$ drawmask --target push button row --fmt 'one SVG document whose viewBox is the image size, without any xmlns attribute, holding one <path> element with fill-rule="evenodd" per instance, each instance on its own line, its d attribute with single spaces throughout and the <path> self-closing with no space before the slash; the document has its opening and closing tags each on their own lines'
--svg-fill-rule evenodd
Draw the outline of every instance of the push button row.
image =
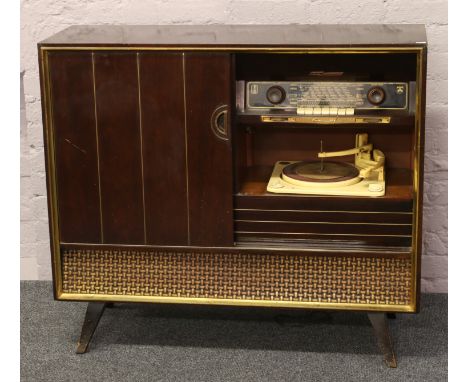
<svg viewBox="0 0 468 382">
<path fill-rule="evenodd" d="M 297 110 L 297 114 L 302 115 L 323 115 L 327 116 L 332 115 L 330 116 L 339 115 L 354 115 L 354 109 L 352 108 L 341 108 L 319 107 L 298 107 Z"/>
</svg>

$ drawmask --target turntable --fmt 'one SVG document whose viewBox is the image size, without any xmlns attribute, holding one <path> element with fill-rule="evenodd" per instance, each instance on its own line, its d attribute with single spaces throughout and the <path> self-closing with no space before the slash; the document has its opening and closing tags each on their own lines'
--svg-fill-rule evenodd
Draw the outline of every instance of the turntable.
<svg viewBox="0 0 468 382">
<path fill-rule="evenodd" d="M 368 134 L 357 134 L 355 148 L 341 151 L 329 152 L 324 152 L 322 145 L 317 160 L 295 161 L 279 161 L 275 165 L 266 190 L 273 193 L 349 196 L 385 196 L 385 174 L 384 169 L 385 157 L 381 150 L 374 149 L 372 144 L 368 142 Z M 329 160 L 325 160 L 325 158 L 341 157 L 354 155 L 354 163 Z"/>
</svg>

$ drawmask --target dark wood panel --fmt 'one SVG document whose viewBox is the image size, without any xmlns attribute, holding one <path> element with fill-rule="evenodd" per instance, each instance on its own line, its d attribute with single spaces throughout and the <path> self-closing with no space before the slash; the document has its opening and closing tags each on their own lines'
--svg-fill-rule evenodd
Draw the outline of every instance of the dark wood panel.
<svg viewBox="0 0 468 382">
<path fill-rule="evenodd" d="M 275 128 L 275 123 L 271 125 L 253 129 L 252 134 L 255 160 L 254 164 L 262 166 L 272 165 L 278 161 L 299 161 L 318 157 L 320 149 L 320 142 L 322 141 L 324 151 L 337 151 L 354 148 L 356 133 L 368 133 L 368 138 L 373 147 L 382 151 L 385 155 L 385 166 L 386 170 L 403 168 L 411 169 L 411 149 L 413 130 L 393 129 L 387 126 L 383 126 L 379 129 L 367 129 L 362 127 L 350 129 L 340 127 L 331 129 L 327 127 L 303 129 L 291 129 Z M 347 156 L 333 158 L 337 161 L 351 162 L 352 158 Z"/>
<path fill-rule="evenodd" d="M 353 198 L 310 196 L 271 195 L 271 194 L 259 196 L 251 195 L 238 195 L 234 197 L 235 207 L 239 209 L 287 210 L 302 210 L 325 211 L 352 211 L 375 212 L 412 212 L 412 200 L 399 200 L 376 198 L 357 197 Z"/>
<path fill-rule="evenodd" d="M 377 246 L 382 249 L 391 250 L 391 247 L 398 247 L 409 248 L 411 245 L 411 237 L 401 236 L 366 236 L 334 235 L 308 234 L 304 233 L 291 235 L 284 233 L 261 233 L 263 234 L 244 232 L 236 232 L 236 244 L 247 243 L 253 246 L 258 245 L 265 247 L 274 246 L 290 248 L 295 247 L 310 248 L 308 247 L 329 248 L 334 248 L 338 251 L 346 249 L 353 248 L 357 250 L 367 250 L 371 247 Z"/>
<path fill-rule="evenodd" d="M 148 244 L 171 245 L 188 245 L 188 240 L 187 178 L 185 141 L 184 106 L 183 54 L 159 53 L 139 53 L 142 134 L 144 173 L 146 228 Z"/>
<path fill-rule="evenodd" d="M 246 195 L 235 195 L 235 204 L 236 208 L 247 209 L 269 209 L 273 210 L 280 209 L 290 210 L 345 211 L 369 211 L 392 212 L 412 212 L 412 200 L 398 200 L 375 198 L 368 198 L 364 197 L 358 198 L 320 197 L 281 196 L 271 195 L 258 196 Z"/>
<path fill-rule="evenodd" d="M 236 220 L 277 221 L 300 222 L 298 221 L 317 222 L 356 223 L 356 222 L 367 223 L 389 223 L 412 224 L 413 215 L 410 213 L 393 213 L 389 212 L 383 213 L 369 213 L 337 212 L 292 211 L 242 210 L 234 210 Z"/>
<path fill-rule="evenodd" d="M 96 129 L 94 107 L 93 74 L 91 53 L 86 52 L 55 52 L 49 54 L 49 65 L 51 85 L 51 94 L 53 126 L 55 133 L 56 174 L 57 178 L 60 241 L 97 243 L 101 242 L 101 231 L 98 168 L 96 142 Z"/>
<path fill-rule="evenodd" d="M 228 140 L 224 141 L 218 138 L 211 129 L 211 120 L 213 112 L 222 105 L 231 105 L 231 77 L 230 54 L 191 53 L 185 56 L 185 67 L 188 149 L 189 204 L 190 245 L 211 245 L 216 246 L 233 244 L 232 199 L 232 159 L 230 133 L 228 128 Z"/>
<path fill-rule="evenodd" d="M 358 234 L 367 235 L 371 234 L 376 235 L 411 235 L 412 229 L 412 225 L 387 224 L 362 224 L 358 223 L 354 224 L 328 223 L 316 223 L 306 222 L 302 223 L 280 222 L 252 221 L 248 221 L 236 220 L 235 225 L 236 231 L 252 232 L 309 233 Z"/>
<path fill-rule="evenodd" d="M 340 72 L 339 80 L 344 81 L 399 81 L 406 81 L 415 80 L 415 73 L 416 54 L 397 52 L 383 55 L 370 53 L 350 54 L 341 55 L 337 59 L 337 55 L 328 53 L 302 54 L 289 55 L 285 54 L 257 53 L 241 53 L 236 55 L 236 67 L 237 79 L 248 81 L 279 81 L 283 80 L 300 81 L 305 80 L 332 81 L 337 79 L 336 75 L 327 76 L 327 72 Z M 320 76 L 313 76 L 312 72 L 322 72 Z"/>
<path fill-rule="evenodd" d="M 103 234 L 105 243 L 126 243 L 139 244 L 145 241 L 142 176 L 138 88 L 137 58 L 135 53 L 112 53 L 95 53 L 94 59 L 95 65 L 95 73 L 99 150 L 102 202 Z"/>
</svg>

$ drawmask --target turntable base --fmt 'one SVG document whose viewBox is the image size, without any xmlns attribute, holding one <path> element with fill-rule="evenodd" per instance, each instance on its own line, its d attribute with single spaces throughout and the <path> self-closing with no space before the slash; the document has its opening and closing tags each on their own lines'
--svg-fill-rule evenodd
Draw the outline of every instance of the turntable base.
<svg viewBox="0 0 468 382">
<path fill-rule="evenodd" d="M 320 161 L 305 161 L 287 164 L 283 169 L 281 176 L 287 183 L 308 188 L 313 187 L 327 187 L 348 186 L 360 182 L 359 171 L 356 167 L 349 163 L 344 162 Z"/>
<path fill-rule="evenodd" d="M 345 196 L 365 196 L 376 197 L 385 195 L 385 181 L 379 180 L 377 176 L 371 176 L 364 179 L 359 176 L 359 171 L 351 164 L 341 162 L 324 162 L 323 175 L 317 171 L 320 161 L 312 162 L 278 161 L 275 165 L 267 187 L 267 192 L 290 194 L 328 195 Z M 328 175 L 334 171 L 335 175 Z"/>
</svg>

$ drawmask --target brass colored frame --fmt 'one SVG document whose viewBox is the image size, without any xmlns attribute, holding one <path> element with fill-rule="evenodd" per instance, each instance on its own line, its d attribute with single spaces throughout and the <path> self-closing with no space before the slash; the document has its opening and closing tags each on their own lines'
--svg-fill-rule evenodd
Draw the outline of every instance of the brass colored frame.
<svg viewBox="0 0 468 382">
<path fill-rule="evenodd" d="M 202 304 L 302 308 L 399 312 L 417 312 L 419 303 L 421 240 L 421 211 L 420 206 L 423 182 L 421 176 L 423 169 L 421 146 L 424 139 L 421 134 L 424 112 L 424 100 L 426 64 L 425 56 L 427 51 L 425 44 L 420 46 L 370 47 L 349 48 L 345 47 L 259 47 L 229 46 L 225 47 L 193 46 L 75 46 L 39 45 L 39 60 L 44 130 L 45 151 L 47 172 L 49 223 L 54 286 L 54 295 L 57 300 L 168 303 L 179 303 Z M 415 121 L 416 137 L 414 146 L 413 181 L 414 190 L 412 247 L 411 251 L 412 271 L 411 303 L 407 305 L 400 305 L 300 302 L 245 300 L 232 300 L 197 298 L 182 298 L 151 296 L 131 296 L 64 293 L 62 287 L 61 245 L 58 221 L 58 209 L 54 127 L 52 117 L 53 113 L 48 56 L 49 51 L 78 51 L 178 51 L 182 52 L 193 51 L 253 52 L 300 54 L 364 54 L 368 53 L 381 54 L 390 54 L 396 52 L 417 54 L 416 103 L 416 116 Z M 282 251 L 277 248 L 256 248 L 244 246 L 240 248 L 231 248 L 237 250 L 247 250 Z M 187 249 L 191 246 L 179 248 Z"/>
<path fill-rule="evenodd" d="M 260 117 L 262 122 L 284 123 L 323 124 L 388 124 L 392 121 L 390 116 L 377 116 L 379 117 L 361 116 L 357 115 L 357 116 L 310 116 L 303 115 L 295 116 L 277 116 L 263 115 Z"/>
<path fill-rule="evenodd" d="M 172 297 L 150 296 L 135 296 L 131 295 L 125 296 L 121 295 L 87 294 L 61 293 L 59 300 L 71 301 L 106 302 L 127 302 L 150 303 L 187 304 L 212 305 L 224 305 L 247 306 L 294 308 L 307 308 L 331 310 L 371 311 L 410 313 L 415 312 L 413 305 L 362 304 L 348 303 L 330 303 L 310 302 L 270 301 L 238 299 L 223 299 Z"/>
<path fill-rule="evenodd" d="M 85 247 L 90 249 L 94 249 L 118 247 L 122 249 L 160 250 L 173 251 L 182 251 L 191 250 L 199 252 L 200 251 L 208 251 L 206 252 L 217 250 L 226 252 L 230 250 L 236 253 L 244 251 L 264 252 L 285 253 L 295 253 L 297 252 L 315 254 L 313 253 L 337 253 L 337 249 L 323 248 L 318 249 L 316 248 L 290 248 L 262 246 L 261 247 L 252 245 L 253 246 L 231 247 L 210 247 L 188 246 L 177 246 L 141 245 L 119 244 L 112 245 L 104 244 L 90 244 L 66 242 L 61 242 L 60 244 L 61 248 L 70 249 L 82 249 Z M 390 255 L 399 256 L 410 258 L 411 254 L 409 247 L 402 247 L 397 250 L 393 248 L 385 251 L 379 250 L 378 254 L 385 257 Z M 351 255 L 371 253 L 376 253 L 371 249 L 360 249 L 357 252 L 356 249 L 340 249 L 339 253 Z"/>
</svg>

